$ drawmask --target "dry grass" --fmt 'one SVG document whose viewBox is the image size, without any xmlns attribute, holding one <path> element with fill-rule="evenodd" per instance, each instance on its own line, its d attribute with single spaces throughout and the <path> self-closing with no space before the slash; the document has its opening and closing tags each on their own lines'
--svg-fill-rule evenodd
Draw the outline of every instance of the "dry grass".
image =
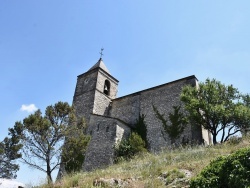
<svg viewBox="0 0 250 188">
<path fill-rule="evenodd" d="M 106 180 L 113 179 L 120 180 L 127 183 L 124 187 L 152 188 L 153 187 L 172 187 L 173 182 L 176 187 L 188 187 L 188 180 L 182 179 L 185 175 L 180 171 L 185 170 L 190 172 L 191 176 L 195 176 L 206 166 L 210 163 L 210 161 L 221 155 L 228 155 L 241 148 L 249 147 L 250 141 L 250 136 L 238 142 L 234 140 L 230 142 L 213 146 L 206 147 L 202 146 L 197 146 L 180 148 L 173 150 L 166 150 L 156 154 L 145 153 L 140 155 L 129 161 L 124 161 L 104 169 L 100 169 L 90 173 L 82 172 L 84 173 L 73 174 L 63 178 L 60 183 L 57 183 L 53 185 L 45 185 L 40 187 L 63 187 L 67 188 L 72 187 L 81 187 L 85 188 L 98 187 L 120 187 L 118 186 L 110 186 L 110 184 L 102 183 L 96 184 L 100 186 L 94 186 L 94 182 L 98 182 L 100 180 Z M 181 179 L 183 181 L 175 182 L 176 179 Z"/>
</svg>

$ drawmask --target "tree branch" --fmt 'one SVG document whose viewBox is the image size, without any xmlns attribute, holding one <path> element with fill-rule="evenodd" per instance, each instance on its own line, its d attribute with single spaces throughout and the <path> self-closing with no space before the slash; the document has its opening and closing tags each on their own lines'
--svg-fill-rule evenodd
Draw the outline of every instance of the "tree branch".
<svg viewBox="0 0 250 188">
<path fill-rule="evenodd" d="M 23 158 L 20 158 L 24 161 L 23 162 L 31 166 L 32 167 L 44 172 L 47 173 L 46 170 L 45 170 L 39 166 L 30 162 Z"/>
</svg>

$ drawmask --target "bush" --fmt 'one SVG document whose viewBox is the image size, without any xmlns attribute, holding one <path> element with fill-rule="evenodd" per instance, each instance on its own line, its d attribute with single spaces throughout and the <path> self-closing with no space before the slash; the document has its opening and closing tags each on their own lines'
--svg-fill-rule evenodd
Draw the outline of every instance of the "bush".
<svg viewBox="0 0 250 188">
<path fill-rule="evenodd" d="M 233 136 L 229 138 L 227 142 L 227 143 L 231 145 L 235 145 L 239 144 L 242 140 L 242 138 L 241 137 Z"/>
<path fill-rule="evenodd" d="M 128 140 L 122 140 L 119 145 L 115 148 L 116 161 L 118 161 L 121 159 L 126 159 L 126 160 L 131 158 L 137 154 L 140 153 L 145 152 L 147 151 L 145 147 L 146 147 L 145 142 L 137 133 L 133 132 L 132 132 Z"/>
<path fill-rule="evenodd" d="M 142 139 L 143 141 L 144 139 L 145 144 L 145 148 L 149 147 L 148 146 L 147 139 L 147 127 L 145 123 L 145 117 L 146 117 L 143 113 L 142 115 L 140 114 L 137 120 L 135 125 L 133 126 L 135 127 L 133 131 L 137 133 Z"/>
<path fill-rule="evenodd" d="M 190 188 L 200 188 L 198 187 L 207 188 L 243 188 L 250 187 L 250 148 L 247 148 L 236 151 L 235 153 L 225 157 L 220 157 L 210 163 L 210 165 L 205 168 L 199 175 L 191 180 Z"/>
</svg>

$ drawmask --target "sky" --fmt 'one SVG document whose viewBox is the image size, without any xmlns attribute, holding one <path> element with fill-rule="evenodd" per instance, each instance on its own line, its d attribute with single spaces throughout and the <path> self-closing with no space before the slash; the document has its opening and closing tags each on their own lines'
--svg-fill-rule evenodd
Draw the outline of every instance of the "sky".
<svg viewBox="0 0 250 188">
<path fill-rule="evenodd" d="M 1 90 L 0 105 L 0 140 L 7 136 L 9 127 L 13 126 L 16 121 L 21 121 L 36 109 L 41 109 L 43 113 L 46 107 L 59 101 L 72 103 L 77 76 L 85 72 L 97 62 L 100 57 L 99 51 L 104 47 L 103 60 L 112 75 L 119 80 L 119 86 L 118 97 L 195 74 L 199 81 L 203 81 L 207 78 L 214 78 L 227 85 L 232 84 L 243 93 L 250 93 L 249 83 L 250 77 L 250 0 L 244 0 L 159 0 L 155 1 L 145 0 L 104 0 L 21 0 L 0 0 L 0 86 Z M 46 175 L 26 167 L 24 164 L 20 164 L 17 180 L 24 183 L 35 184 L 44 181 Z"/>
</svg>

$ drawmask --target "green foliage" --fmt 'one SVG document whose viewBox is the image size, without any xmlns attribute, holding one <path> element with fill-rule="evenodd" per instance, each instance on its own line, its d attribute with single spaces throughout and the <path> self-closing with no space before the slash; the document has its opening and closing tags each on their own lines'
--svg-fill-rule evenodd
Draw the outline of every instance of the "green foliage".
<svg viewBox="0 0 250 188">
<path fill-rule="evenodd" d="M 250 95 L 248 94 L 244 95 L 242 95 L 243 103 L 246 107 L 250 108 Z"/>
<path fill-rule="evenodd" d="M 51 172 L 60 166 L 60 158 L 63 142 L 67 133 L 68 125 L 76 121 L 73 114 L 73 109 L 68 103 L 64 102 L 59 102 L 54 105 L 48 106 L 45 111 L 45 115 L 43 116 L 40 110 L 36 111 L 35 113 L 30 115 L 23 120 L 23 133 L 22 142 L 24 147 L 22 151 L 23 155 L 22 161 L 33 168 L 37 169 L 46 173 L 49 184 L 52 180 Z"/>
<path fill-rule="evenodd" d="M 19 127 L 20 130 L 17 135 L 23 145 L 22 150 L 22 161 L 31 167 L 37 169 L 46 173 L 47 175 L 48 183 L 51 183 L 52 179 L 51 175 L 53 171 L 59 167 L 61 163 L 61 157 L 64 143 L 65 139 L 69 141 L 69 148 L 67 148 L 67 152 L 69 152 L 69 157 L 72 157 L 72 153 L 75 152 L 77 158 L 68 159 L 68 161 L 82 161 L 82 156 L 77 153 L 77 146 L 87 145 L 89 138 L 85 137 L 79 133 L 84 133 L 81 130 L 86 128 L 86 124 L 82 125 L 80 128 L 74 114 L 74 108 L 65 102 L 59 102 L 55 104 L 48 106 L 45 111 L 44 117 L 39 109 L 33 114 L 30 115 L 21 122 L 16 123 Z M 70 170 L 75 170 L 75 164 L 71 164 Z M 11 139 L 16 139 L 13 134 Z M 80 153 L 83 150 L 79 150 Z M 83 140 L 76 140 L 81 139 Z"/>
<path fill-rule="evenodd" d="M 248 107 L 241 102 L 241 96 L 237 88 L 235 88 L 231 85 L 227 86 L 218 81 L 214 79 L 207 79 L 204 83 L 200 83 L 198 89 L 194 87 L 188 86 L 182 89 L 181 100 L 185 105 L 185 107 L 189 114 L 188 118 L 190 122 L 194 125 L 201 126 L 201 125 L 211 133 L 213 137 L 213 143 L 216 144 L 217 142 L 217 136 L 220 131 L 222 134 L 220 142 L 224 142 L 228 140 L 230 136 L 235 134 L 240 131 L 243 127 L 246 128 L 250 126 L 250 111 Z"/>
<path fill-rule="evenodd" d="M 122 140 L 119 144 L 115 146 L 115 161 L 117 162 L 124 159 L 126 160 L 130 159 L 134 156 L 139 153 L 146 152 L 147 150 L 147 130 L 146 125 L 144 119 L 145 119 L 145 115 L 139 115 L 139 117 L 137 120 L 137 121 L 133 127 L 132 132 L 129 138 L 127 139 Z"/>
<path fill-rule="evenodd" d="M 69 134 L 68 135 L 65 142 L 62 152 L 62 161 L 65 165 L 65 169 L 67 173 L 71 173 L 76 172 L 81 170 L 85 157 L 86 150 L 89 142 L 90 140 L 90 136 L 85 135 L 87 126 L 85 121 L 83 118 L 77 125 L 75 128 L 74 125 L 70 126 Z"/>
<path fill-rule="evenodd" d="M 160 114 L 160 113 L 154 105 L 153 108 L 153 109 L 157 118 L 162 122 L 163 127 L 165 131 L 169 136 L 171 141 L 171 144 L 175 143 L 175 140 L 179 138 L 181 134 L 184 130 L 185 126 L 187 122 L 185 117 L 183 113 L 180 110 L 181 106 L 173 106 L 174 110 L 174 112 L 173 113 L 169 113 L 168 117 L 170 122 L 170 124 L 169 125 L 167 119 L 165 119 L 163 114 Z"/>
<path fill-rule="evenodd" d="M 205 168 L 199 175 L 191 180 L 190 188 L 195 188 L 199 187 L 206 188 L 234 188 L 236 187 L 241 188 L 250 187 L 250 148 L 246 148 L 244 149 L 238 150 L 238 151 L 228 156 L 224 157 L 220 157 L 210 163 L 210 165 Z"/>
<path fill-rule="evenodd" d="M 144 119 L 145 119 L 145 115 L 143 114 L 138 116 L 140 117 L 137 120 L 136 124 L 133 126 L 135 127 L 133 131 L 135 131 L 140 137 L 141 135 L 142 140 L 145 142 L 146 146 L 145 145 L 146 149 L 148 147 L 147 136 L 147 129 Z"/>
<path fill-rule="evenodd" d="M 162 188 L 173 187 L 180 188 L 189 187 L 189 180 L 191 176 L 195 176 L 206 166 L 213 160 L 219 156 L 223 155 L 226 156 L 239 149 L 249 147 L 250 143 L 250 137 L 244 137 L 241 143 L 234 145 L 228 144 L 226 143 L 208 147 L 198 146 L 193 146 L 180 148 L 171 150 L 164 150 L 158 153 L 143 153 L 143 155 L 138 155 L 127 161 L 119 161 L 119 163 L 104 169 L 100 169 L 90 172 L 83 172 L 66 176 L 65 176 L 58 182 L 53 185 L 53 187 L 64 187 L 66 188 L 76 186 L 76 184 L 71 182 L 77 182 L 77 183 L 77 187 L 98 187 L 94 182 L 99 179 L 116 180 L 120 180 L 126 184 L 121 183 L 121 186 L 130 187 L 153 187 Z M 115 187 L 114 184 L 108 186 Z M 40 187 L 49 187 L 44 185 Z"/>
<path fill-rule="evenodd" d="M 236 118 L 235 123 L 241 127 L 241 132 L 243 135 L 247 135 L 249 133 L 250 129 L 250 95 L 248 94 L 244 95 L 241 95 L 242 99 L 241 107 L 241 111 L 239 111 L 237 119 Z"/>
<path fill-rule="evenodd" d="M 233 136 L 229 138 L 227 142 L 228 144 L 232 145 L 236 145 L 240 143 L 241 141 L 242 143 L 242 137 Z"/>
<path fill-rule="evenodd" d="M 16 122 L 15 126 L 13 128 L 9 128 L 9 134 L 10 138 L 8 137 L 7 137 L 1 142 L 0 143 L 0 178 L 16 178 L 16 173 L 19 169 L 19 167 L 18 165 L 14 163 L 14 161 L 22 156 L 20 152 L 19 152 L 22 146 L 23 145 L 19 143 L 22 130 L 20 122 Z"/>
<path fill-rule="evenodd" d="M 141 137 L 141 136 L 136 133 L 133 133 L 133 131 L 129 139 L 129 142 L 131 146 L 131 150 L 134 155 L 138 153 L 145 152 L 147 151 L 145 147 L 146 145 L 145 146 L 145 142 Z"/>
<path fill-rule="evenodd" d="M 8 155 L 7 153 L 6 155 L 5 149 L 6 151 L 4 142 L 1 142 L 0 145 L 0 178 L 8 178 L 6 179 L 12 178 L 16 178 L 16 173 L 19 169 L 19 167 L 18 165 L 13 163 L 12 161 L 13 161 Z"/>
<path fill-rule="evenodd" d="M 117 161 L 124 159 L 126 160 L 130 159 L 134 156 L 139 153 L 145 152 L 147 151 L 145 147 L 146 146 L 144 141 L 141 137 L 141 136 L 134 132 L 132 132 L 129 138 L 129 139 L 125 140 L 127 139 L 122 140 L 115 148 L 115 152 L 116 160 Z"/>
<path fill-rule="evenodd" d="M 166 185 L 170 184 L 175 181 L 175 180 L 180 179 L 185 177 L 184 173 L 183 173 L 177 169 L 172 169 L 174 170 L 167 171 L 167 172 L 160 175 L 160 177 L 162 177 L 163 178 Z"/>
<path fill-rule="evenodd" d="M 79 171 L 83 168 L 82 167 L 85 157 L 86 149 L 90 140 L 90 137 L 85 135 L 80 135 L 80 136 L 76 138 L 72 138 L 67 141 L 67 149 L 69 150 L 64 150 L 65 154 L 63 155 L 62 162 L 65 163 L 65 169 L 67 173 L 70 173 Z"/>
</svg>

